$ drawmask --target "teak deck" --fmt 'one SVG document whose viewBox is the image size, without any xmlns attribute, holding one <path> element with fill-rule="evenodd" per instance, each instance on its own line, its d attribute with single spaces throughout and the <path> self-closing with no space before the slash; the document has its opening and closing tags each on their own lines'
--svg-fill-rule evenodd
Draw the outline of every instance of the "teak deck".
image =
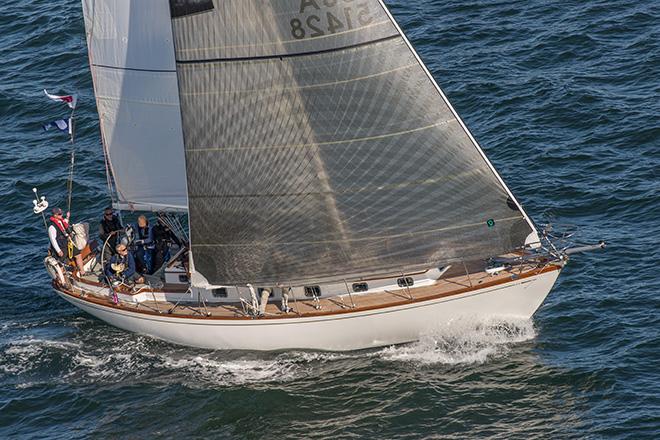
<svg viewBox="0 0 660 440">
<path fill-rule="evenodd" d="M 56 289 L 68 295 L 108 307 L 141 313 L 185 318 L 210 319 L 280 319 L 332 315 L 379 309 L 421 302 L 460 294 L 527 278 L 546 272 L 558 270 L 558 266 L 551 264 L 540 266 L 527 264 L 503 271 L 497 275 L 490 275 L 484 271 L 467 274 L 454 269 L 430 286 L 405 288 L 371 293 L 349 294 L 319 299 L 320 310 L 316 308 L 313 299 L 298 300 L 290 299 L 289 306 L 294 311 L 287 313 L 280 311 L 280 300 L 274 300 L 267 305 L 265 316 L 257 318 L 245 313 L 241 303 L 200 304 L 196 301 L 181 302 L 175 307 L 174 303 L 166 301 L 145 301 L 138 303 L 126 303 L 114 304 L 109 296 L 101 296 L 75 288 L 68 289 L 54 283 Z M 79 279 L 79 282 L 97 286 L 101 284 L 87 279 Z M 161 292 L 166 289 L 154 289 Z"/>
</svg>

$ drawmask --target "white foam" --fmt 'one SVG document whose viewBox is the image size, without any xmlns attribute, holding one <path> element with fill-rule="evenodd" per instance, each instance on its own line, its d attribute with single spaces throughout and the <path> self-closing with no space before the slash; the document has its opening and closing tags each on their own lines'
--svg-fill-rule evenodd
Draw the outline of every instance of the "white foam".
<svg viewBox="0 0 660 440">
<path fill-rule="evenodd" d="M 495 357 L 502 356 L 509 352 L 512 344 L 523 342 L 534 338 L 536 334 L 531 320 L 493 320 L 488 321 L 456 320 L 434 330 L 422 336 L 418 342 L 400 346 L 393 346 L 384 349 L 377 353 L 383 360 L 426 364 L 464 364 L 483 363 Z"/>
<path fill-rule="evenodd" d="M 9 322 L 4 322 L 0 323 L 0 334 L 2 334 L 4 333 L 11 328 L 13 323 Z"/>
<path fill-rule="evenodd" d="M 0 364 L 0 371 L 9 374 L 19 374 L 31 370 L 39 361 L 47 350 L 56 350 L 67 351 L 71 349 L 80 349 L 79 344 L 65 341 L 59 341 L 39 339 L 28 337 L 11 342 L 4 351 Z"/>
<path fill-rule="evenodd" d="M 94 350 L 79 350 L 72 359 L 74 366 L 66 377 L 77 377 L 108 380 L 120 380 L 126 377 L 134 377 L 141 374 L 147 374 L 151 366 L 149 362 L 144 362 L 143 358 L 149 359 L 152 355 L 147 344 L 144 344 L 144 338 L 138 336 L 137 338 L 109 341 L 101 346 L 96 346 Z"/>
<path fill-rule="evenodd" d="M 235 359 L 231 360 L 215 359 L 209 355 L 200 355 L 193 357 L 176 358 L 164 357 L 164 366 L 185 374 L 192 379 L 196 379 L 219 386 L 224 386 L 278 382 L 287 382 L 296 377 L 296 368 L 294 364 L 286 361 L 250 359 Z"/>
<path fill-rule="evenodd" d="M 104 364 L 104 359 L 91 355 L 80 352 L 74 356 L 74 361 L 76 365 L 87 368 L 96 369 L 100 367 Z"/>
<path fill-rule="evenodd" d="M 307 352 L 301 351 L 291 351 L 283 353 L 280 357 L 285 358 L 292 362 L 304 363 L 323 362 L 329 362 L 354 358 L 364 357 L 363 353 L 350 354 L 348 353 L 324 352 L 317 352 L 311 351 Z"/>
<path fill-rule="evenodd" d="M 514 344 L 534 338 L 536 334 L 531 321 L 492 320 L 487 322 L 481 321 L 457 320 L 424 335 L 419 342 L 377 350 L 342 353 L 306 351 L 293 351 L 273 354 L 224 352 L 214 352 L 170 346 L 146 337 L 120 334 L 111 336 L 86 333 L 72 342 L 29 337 L 10 342 L 0 354 L 0 372 L 17 376 L 35 370 L 55 356 L 64 360 L 68 365 L 66 374 L 59 376 L 64 381 L 118 381 L 137 378 L 141 376 L 158 377 L 164 381 L 175 381 L 193 387 L 220 387 L 285 383 L 310 376 L 335 366 L 342 367 L 342 362 L 349 360 L 364 360 L 373 358 L 390 362 L 410 362 L 420 364 L 462 364 L 483 363 L 495 357 L 506 355 Z M 101 344 L 87 342 L 101 338 Z"/>
</svg>

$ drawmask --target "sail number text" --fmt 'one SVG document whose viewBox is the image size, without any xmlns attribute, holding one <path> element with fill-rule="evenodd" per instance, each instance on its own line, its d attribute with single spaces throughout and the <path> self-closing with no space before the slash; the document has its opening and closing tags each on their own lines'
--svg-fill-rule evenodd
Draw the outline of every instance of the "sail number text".
<svg viewBox="0 0 660 440">
<path fill-rule="evenodd" d="M 291 35 L 296 39 L 313 38 L 336 33 L 353 29 L 357 26 L 366 26 L 372 23 L 373 17 L 367 3 L 356 0 L 301 0 L 300 9 L 301 18 L 292 18 L 290 22 L 291 28 Z M 333 12 L 327 11 L 331 7 Z"/>
</svg>

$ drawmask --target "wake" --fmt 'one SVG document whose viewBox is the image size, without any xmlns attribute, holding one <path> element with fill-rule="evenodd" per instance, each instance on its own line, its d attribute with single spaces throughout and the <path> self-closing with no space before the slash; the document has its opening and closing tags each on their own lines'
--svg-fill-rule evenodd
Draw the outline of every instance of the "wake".
<svg viewBox="0 0 660 440">
<path fill-rule="evenodd" d="M 484 363 L 494 358 L 505 356 L 511 349 L 512 345 L 533 339 L 536 335 L 532 320 L 491 319 L 487 321 L 463 320 L 456 320 L 423 335 L 418 342 L 404 345 L 387 347 L 378 353 L 383 360 L 410 362 L 422 364 L 477 364 Z"/>
</svg>

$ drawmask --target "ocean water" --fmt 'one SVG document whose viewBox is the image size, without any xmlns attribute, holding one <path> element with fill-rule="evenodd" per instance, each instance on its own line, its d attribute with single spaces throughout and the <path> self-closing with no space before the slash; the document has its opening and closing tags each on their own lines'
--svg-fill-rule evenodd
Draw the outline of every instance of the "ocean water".
<svg viewBox="0 0 660 440">
<path fill-rule="evenodd" d="M 74 91 L 80 95 L 77 132 L 78 157 L 73 208 L 75 219 L 95 219 L 108 200 L 79 1 L 75 0 L 18 0 L 0 3 L 0 266 L 0 438 L 8 438 L 507 438 L 660 438 L 660 198 L 660 9 L 655 1 L 569 1 L 389 0 L 389 6 L 448 96 L 534 220 L 577 228 L 580 242 L 609 241 L 608 250 L 574 257 L 550 296 L 532 320 L 521 322 L 454 322 L 412 344 L 350 353 L 281 352 L 277 353 L 217 352 L 179 347 L 109 327 L 66 304 L 52 292 L 42 261 L 46 241 L 41 220 L 30 212 L 33 185 L 57 204 L 65 201 L 68 148 L 61 135 L 40 132 L 40 124 L 66 115 L 62 108 L 45 100 L 41 90 Z"/>
</svg>

